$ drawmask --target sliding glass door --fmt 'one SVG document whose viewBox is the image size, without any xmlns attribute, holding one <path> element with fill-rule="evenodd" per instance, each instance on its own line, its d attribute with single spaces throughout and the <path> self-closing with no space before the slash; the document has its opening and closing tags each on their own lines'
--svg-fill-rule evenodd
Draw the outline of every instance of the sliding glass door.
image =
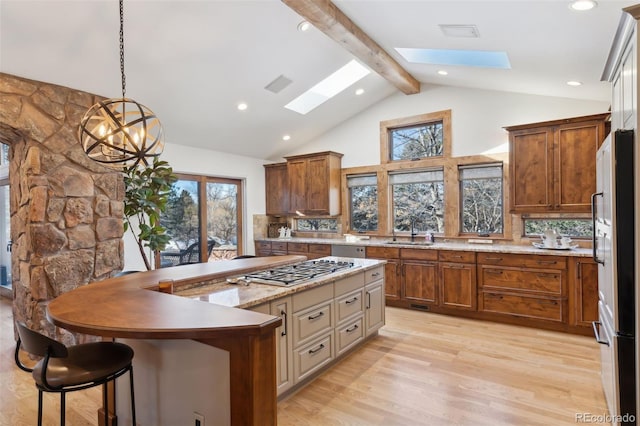
<svg viewBox="0 0 640 426">
<path fill-rule="evenodd" d="M 161 217 L 161 221 L 171 238 L 169 245 L 157 258 L 157 267 L 166 267 L 184 264 L 230 259 L 242 252 L 242 180 L 190 175 L 178 175 L 179 179 L 173 186 L 166 211 Z"/>
</svg>

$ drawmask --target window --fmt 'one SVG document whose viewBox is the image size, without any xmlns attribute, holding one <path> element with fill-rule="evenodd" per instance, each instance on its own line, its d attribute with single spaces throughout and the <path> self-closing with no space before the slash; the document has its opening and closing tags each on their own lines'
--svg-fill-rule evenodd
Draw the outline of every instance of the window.
<svg viewBox="0 0 640 426">
<path fill-rule="evenodd" d="M 405 160 L 416 160 L 431 157 L 442 157 L 443 153 L 443 124 L 442 120 L 418 125 L 393 129 L 389 130 L 390 149 L 392 161 Z"/>
<path fill-rule="evenodd" d="M 524 236 L 529 237 L 539 237 L 548 229 L 555 229 L 560 235 L 575 238 L 581 238 L 588 239 L 592 238 L 593 233 L 592 220 L 585 218 L 559 218 L 555 219 L 543 218 L 524 218 L 523 221 Z"/>
<path fill-rule="evenodd" d="M 428 231 L 440 233 L 444 233 L 444 175 L 442 169 L 395 173 L 389 174 L 389 183 L 392 189 L 393 217 L 393 229 L 399 231 Z"/>
<path fill-rule="evenodd" d="M 487 165 L 459 166 L 459 174 L 461 205 L 461 233 L 498 234 L 503 233 L 503 172 L 501 164 L 491 164 Z"/>
<path fill-rule="evenodd" d="M 202 176 L 179 175 L 179 180 L 173 184 L 166 211 L 162 214 L 161 222 L 171 237 L 170 243 L 160 255 L 160 267 L 174 266 L 179 264 L 205 262 L 232 258 L 241 253 L 242 231 L 242 199 L 241 192 L 242 184 L 241 180 L 215 178 Z"/>
<path fill-rule="evenodd" d="M 357 175 L 347 176 L 347 185 L 349 192 L 349 202 L 350 222 L 349 229 L 360 232 L 373 231 L 378 231 L 378 199 L 377 176 L 373 174 L 371 175 Z"/>
<path fill-rule="evenodd" d="M 381 159 L 381 164 L 396 162 L 419 161 L 426 167 L 435 167 L 433 160 L 440 160 L 451 157 L 451 110 L 444 110 L 415 116 L 381 122 L 381 139 L 380 143 Z"/>
<path fill-rule="evenodd" d="M 329 219 L 325 218 L 300 218 L 295 220 L 296 224 L 295 225 L 296 231 L 301 232 L 337 232 L 337 228 L 338 220 L 333 218 Z"/>
</svg>

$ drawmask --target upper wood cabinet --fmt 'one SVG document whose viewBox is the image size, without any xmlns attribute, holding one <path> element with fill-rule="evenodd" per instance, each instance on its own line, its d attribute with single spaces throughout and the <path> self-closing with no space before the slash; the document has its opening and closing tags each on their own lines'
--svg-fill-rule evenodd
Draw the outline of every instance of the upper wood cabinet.
<svg viewBox="0 0 640 426">
<path fill-rule="evenodd" d="M 289 195 L 289 213 L 293 214 L 297 212 L 312 215 L 338 215 L 340 211 L 340 174 L 342 154 L 328 151 L 319 153 L 286 157 Z"/>
<path fill-rule="evenodd" d="M 289 214 L 289 192 L 287 168 L 287 163 L 279 163 L 275 164 L 269 164 L 265 165 L 265 183 L 266 205 L 266 215 L 282 216 Z"/>
<path fill-rule="evenodd" d="M 606 120 L 610 113 L 523 125 L 504 127 L 509 132 L 510 156 L 510 211 L 521 213 L 557 211 L 568 212 L 590 212 L 590 195 L 595 192 L 595 153 L 605 138 L 608 127 Z"/>
</svg>

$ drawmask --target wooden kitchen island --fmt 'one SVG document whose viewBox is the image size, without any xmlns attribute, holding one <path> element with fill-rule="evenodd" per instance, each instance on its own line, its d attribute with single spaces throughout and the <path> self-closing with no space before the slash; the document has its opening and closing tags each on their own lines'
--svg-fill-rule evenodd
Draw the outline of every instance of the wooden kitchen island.
<svg viewBox="0 0 640 426">
<path fill-rule="evenodd" d="M 79 333 L 135 341 L 165 342 L 176 347 L 199 344 L 228 351 L 228 369 L 230 420 L 231 425 L 277 425 L 276 391 L 275 330 L 281 323 L 281 319 L 275 316 L 213 304 L 156 291 L 160 280 L 173 280 L 176 288 L 219 280 L 229 276 L 305 260 L 303 256 L 278 256 L 189 265 L 132 274 L 86 285 L 59 296 L 48 305 L 48 319 L 57 326 Z M 178 359 L 176 365 L 170 365 L 178 376 L 182 370 L 198 371 L 199 365 L 190 365 L 188 360 Z M 148 383 L 136 381 L 136 399 L 151 390 Z M 136 370 L 144 369 L 148 360 L 139 356 L 133 358 Z M 115 392 L 110 388 L 110 411 L 115 405 Z M 208 424 L 217 424 L 216 418 L 208 418 Z M 210 382 L 216 382 L 217 377 L 203 377 Z M 145 408 L 138 405 L 139 419 Z M 153 405 L 161 405 L 166 401 L 158 400 Z M 111 413 L 115 420 L 115 411 Z"/>
</svg>

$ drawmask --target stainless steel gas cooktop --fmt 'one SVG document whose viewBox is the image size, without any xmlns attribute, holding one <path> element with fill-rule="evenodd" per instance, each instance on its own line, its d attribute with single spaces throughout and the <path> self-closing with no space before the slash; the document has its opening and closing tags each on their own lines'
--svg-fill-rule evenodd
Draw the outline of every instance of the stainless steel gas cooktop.
<svg viewBox="0 0 640 426">
<path fill-rule="evenodd" d="M 283 286 L 291 286 L 305 282 L 318 277 L 334 273 L 338 271 L 357 267 L 353 262 L 329 260 L 311 260 L 304 262 L 251 273 L 245 275 L 244 281 Z"/>
</svg>

